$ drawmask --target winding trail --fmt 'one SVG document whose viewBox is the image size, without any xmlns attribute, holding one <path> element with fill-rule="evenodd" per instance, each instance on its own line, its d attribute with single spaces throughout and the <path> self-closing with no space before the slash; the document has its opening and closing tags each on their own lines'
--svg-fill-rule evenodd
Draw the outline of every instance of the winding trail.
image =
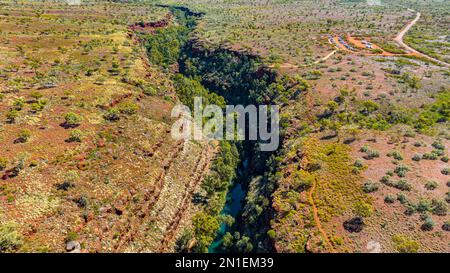
<svg viewBox="0 0 450 273">
<path fill-rule="evenodd" d="M 318 60 L 317 60 L 310 64 L 306 64 L 302 66 L 294 65 L 289 63 L 285 63 L 280 65 L 274 65 L 267 66 L 270 68 L 276 68 L 274 67 L 281 68 L 291 68 L 308 67 L 312 65 L 318 64 L 319 63 L 325 61 L 334 55 L 337 51 L 338 50 L 334 50 L 326 56 Z"/>
<path fill-rule="evenodd" d="M 444 66 L 450 67 L 450 64 L 447 63 L 422 53 L 418 51 L 404 43 L 403 39 L 406 33 L 419 21 L 421 17 L 421 13 L 417 11 L 416 18 L 412 21 L 400 32 L 398 34 L 394 40 L 395 42 L 406 50 L 419 56 L 430 60 Z"/>
<path fill-rule="evenodd" d="M 321 59 L 314 62 L 314 64 L 317 64 L 323 61 L 325 61 L 335 54 L 337 51 L 338 50 L 335 50 L 333 51 L 326 56 Z"/>
<path fill-rule="evenodd" d="M 314 180 L 313 184 L 308 194 L 312 207 L 313 211 L 313 215 L 316 226 L 321 233 L 324 240 L 329 251 L 333 253 L 335 253 L 334 248 L 329 239 L 328 235 L 322 226 L 321 221 L 318 215 L 318 210 L 314 202 L 313 193 L 315 192 L 317 180 Z"/>
</svg>

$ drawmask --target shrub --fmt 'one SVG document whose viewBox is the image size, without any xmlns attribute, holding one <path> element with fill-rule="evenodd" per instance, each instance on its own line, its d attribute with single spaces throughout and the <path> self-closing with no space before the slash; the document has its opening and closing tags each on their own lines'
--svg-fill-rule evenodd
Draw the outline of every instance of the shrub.
<svg viewBox="0 0 450 273">
<path fill-rule="evenodd" d="M 438 183 L 435 181 L 428 181 L 425 185 L 425 187 L 426 189 L 432 191 L 430 190 L 434 190 L 438 187 Z"/>
<path fill-rule="evenodd" d="M 82 121 L 83 120 L 82 117 L 72 112 L 69 112 L 64 116 L 65 120 L 65 124 L 70 127 L 75 127 L 79 125 Z"/>
<path fill-rule="evenodd" d="M 446 223 L 445 221 L 442 227 L 443 230 L 446 231 L 450 231 L 450 221 L 446 221 Z"/>
<path fill-rule="evenodd" d="M 120 119 L 119 113 L 120 114 L 118 109 L 116 108 L 111 108 L 105 113 L 104 118 L 109 121 L 116 121 Z"/>
<path fill-rule="evenodd" d="M 403 156 L 397 151 L 394 151 L 387 154 L 388 157 L 392 157 L 396 160 L 403 160 Z"/>
<path fill-rule="evenodd" d="M 200 212 L 193 216 L 192 221 L 195 236 L 197 240 L 196 251 L 199 252 L 207 252 L 209 245 L 213 242 L 216 235 L 217 230 L 219 229 L 220 225 L 216 218 L 202 212 Z"/>
<path fill-rule="evenodd" d="M 404 165 L 399 165 L 399 167 L 398 165 L 394 171 L 399 177 L 405 177 L 406 173 L 407 172 L 409 171 L 409 167 Z"/>
<path fill-rule="evenodd" d="M 373 150 L 369 150 L 367 153 L 367 156 L 365 158 L 368 160 L 375 159 L 373 158 L 378 158 L 380 155 L 378 151 Z"/>
<path fill-rule="evenodd" d="M 445 175 L 450 175 L 450 168 L 445 168 L 441 170 L 441 173 Z"/>
<path fill-rule="evenodd" d="M 430 211 L 431 207 L 431 204 L 429 200 L 425 199 L 421 199 L 417 205 L 416 206 L 416 211 L 420 213 L 426 212 Z"/>
<path fill-rule="evenodd" d="M 371 181 L 367 181 L 369 182 L 364 183 L 363 187 L 363 191 L 366 193 L 371 193 L 377 191 L 379 189 L 379 185 L 378 184 Z"/>
<path fill-rule="evenodd" d="M 367 145 L 363 145 L 365 146 L 361 147 L 360 152 L 362 152 L 367 153 L 370 149 Z"/>
<path fill-rule="evenodd" d="M 421 228 L 424 231 L 429 231 L 433 230 L 433 229 L 435 225 L 435 224 L 432 218 L 430 217 L 428 217 L 422 225 Z"/>
<path fill-rule="evenodd" d="M 0 252 L 8 252 L 16 250 L 21 247 L 23 243 L 21 234 L 17 231 L 18 228 L 16 224 L 10 222 L 5 224 L 0 225 Z"/>
<path fill-rule="evenodd" d="M 436 153 L 432 152 L 430 153 L 425 153 L 422 158 L 428 160 L 435 160 L 439 157 L 438 156 Z"/>
<path fill-rule="evenodd" d="M 418 161 L 422 160 L 422 155 L 418 154 L 415 154 L 412 158 L 413 161 Z"/>
<path fill-rule="evenodd" d="M 0 171 L 3 171 L 6 167 L 8 163 L 8 160 L 4 157 L 0 157 Z"/>
<path fill-rule="evenodd" d="M 446 216 L 447 214 L 447 204 L 445 201 L 441 200 L 432 199 L 432 213 L 439 216 Z"/>
<path fill-rule="evenodd" d="M 87 197 L 86 196 L 82 196 L 76 200 L 77 205 L 81 208 L 86 208 L 88 206 L 89 202 Z"/>
<path fill-rule="evenodd" d="M 37 91 L 33 91 L 30 95 L 33 99 L 37 100 L 43 97 L 42 93 L 41 93 Z"/>
<path fill-rule="evenodd" d="M 390 187 L 394 186 L 394 183 L 392 182 L 390 177 L 388 176 L 383 176 L 380 181 L 384 184 L 388 186 L 392 186 Z"/>
<path fill-rule="evenodd" d="M 28 141 L 31 136 L 31 131 L 27 129 L 24 129 L 20 131 L 18 138 L 19 142 L 24 143 Z"/>
<path fill-rule="evenodd" d="M 298 177 L 295 177 L 294 184 L 294 189 L 299 192 L 302 192 L 307 190 L 311 188 L 312 184 L 312 182 L 311 180 Z"/>
<path fill-rule="evenodd" d="M 67 142 L 81 142 L 83 137 L 83 134 L 81 130 L 75 129 L 76 130 L 72 130 L 69 134 L 69 139 L 68 137 Z"/>
<path fill-rule="evenodd" d="M 25 105 L 25 100 L 23 98 L 19 98 L 15 100 L 14 101 L 13 103 L 14 109 L 19 111 L 22 110 L 22 109 Z"/>
<path fill-rule="evenodd" d="M 407 204 L 406 209 L 404 213 L 406 215 L 410 216 L 414 214 L 417 210 L 415 206 L 411 204 Z"/>
<path fill-rule="evenodd" d="M 157 90 L 153 87 L 149 85 L 144 87 L 143 88 L 143 92 L 145 95 L 152 96 L 157 95 Z"/>
<path fill-rule="evenodd" d="M 402 204 L 406 204 L 408 202 L 406 196 L 404 194 L 400 193 L 398 194 L 397 195 L 397 200 Z"/>
<path fill-rule="evenodd" d="M 68 191 L 71 188 L 75 187 L 75 183 L 79 180 L 79 176 L 77 172 L 72 170 L 70 172 L 69 170 L 65 176 L 64 182 L 56 185 L 58 190 Z"/>
<path fill-rule="evenodd" d="M 68 233 L 65 238 L 65 243 L 68 243 L 69 242 L 78 240 L 79 236 L 77 232 L 73 231 L 72 231 L 68 232 Z"/>
<path fill-rule="evenodd" d="M 354 204 L 354 208 L 353 210 L 356 215 L 362 217 L 368 217 L 372 214 L 373 210 L 372 206 L 370 204 L 360 201 L 359 201 Z"/>
<path fill-rule="evenodd" d="M 129 102 L 123 102 L 118 105 L 118 109 L 120 113 L 128 115 L 132 115 L 136 113 L 138 109 L 138 107 L 135 103 L 131 102 L 127 101 Z"/>
<path fill-rule="evenodd" d="M 405 191 L 409 191 L 413 188 L 412 187 L 406 180 L 403 179 L 399 180 L 399 181 L 395 183 L 394 187 L 400 190 Z"/>
<path fill-rule="evenodd" d="M 419 243 L 411 239 L 409 239 L 403 235 L 397 235 L 392 237 L 392 240 L 394 244 L 396 250 L 401 253 L 417 253 L 420 247 Z"/>
<path fill-rule="evenodd" d="M 9 123 L 10 121 L 11 123 L 15 121 L 19 115 L 19 112 L 18 111 L 14 109 L 10 109 L 6 114 L 6 117 Z"/>
<path fill-rule="evenodd" d="M 447 203 L 450 203 L 450 192 L 447 192 L 446 195 L 445 199 Z"/>
<path fill-rule="evenodd" d="M 362 161 L 363 160 L 357 159 L 354 164 L 354 166 L 358 168 L 362 168 L 364 165 Z"/>
<path fill-rule="evenodd" d="M 184 229 L 181 235 L 177 240 L 175 245 L 175 249 L 177 253 L 187 253 L 189 250 L 189 245 L 192 239 L 192 232 L 188 229 Z"/>
<path fill-rule="evenodd" d="M 396 199 L 394 196 L 389 195 L 384 198 L 384 202 L 390 204 L 394 203 Z"/>
<path fill-rule="evenodd" d="M 48 103 L 47 100 L 43 99 L 39 100 L 38 101 L 31 104 L 31 110 L 34 112 L 42 111 L 47 104 Z"/>
<path fill-rule="evenodd" d="M 432 143 L 432 147 L 434 147 L 436 149 L 441 150 L 445 150 L 445 145 L 440 141 L 435 141 Z"/>
<path fill-rule="evenodd" d="M 275 239 L 276 235 L 276 232 L 272 229 L 271 229 L 267 231 L 267 234 L 270 239 Z"/>
<path fill-rule="evenodd" d="M 253 246 L 250 238 L 246 236 L 242 236 L 241 239 L 238 240 L 235 245 L 238 252 L 241 253 L 249 253 L 253 250 Z"/>
<path fill-rule="evenodd" d="M 441 162 L 442 161 L 446 163 L 448 163 L 450 160 L 448 156 L 445 156 L 441 158 Z"/>
</svg>

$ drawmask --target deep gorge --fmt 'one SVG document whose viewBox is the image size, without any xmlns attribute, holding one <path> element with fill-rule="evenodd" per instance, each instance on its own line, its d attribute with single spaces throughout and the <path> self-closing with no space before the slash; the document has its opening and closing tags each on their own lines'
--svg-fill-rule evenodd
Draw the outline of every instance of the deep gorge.
<svg viewBox="0 0 450 273">
<path fill-rule="evenodd" d="M 212 166 L 212 173 L 205 178 L 202 187 L 208 193 L 199 199 L 198 203 L 203 206 L 203 213 L 193 218 L 193 231 L 185 231 L 177 243 L 177 251 L 209 252 L 273 252 L 273 246 L 268 234 L 272 217 L 271 196 L 276 186 L 276 171 L 281 160 L 277 156 L 280 150 L 272 152 L 260 152 L 258 141 L 221 141 L 219 154 Z M 167 70 L 175 64 L 179 69 L 172 77 L 177 94 L 181 102 L 191 107 L 195 96 L 203 97 L 205 103 L 221 105 L 241 105 L 282 104 L 299 92 L 302 87 L 292 79 L 281 77 L 269 69 L 265 69 L 260 58 L 256 56 L 223 48 L 207 48 L 190 36 L 202 14 L 193 12 L 183 7 L 169 7 L 178 24 L 165 28 L 157 29 L 155 34 L 142 36 L 150 61 Z M 187 245 L 193 236 L 196 240 L 196 246 L 190 249 Z M 283 136 L 283 129 L 281 129 L 281 139 Z M 243 200 L 242 204 L 235 204 Z"/>
</svg>

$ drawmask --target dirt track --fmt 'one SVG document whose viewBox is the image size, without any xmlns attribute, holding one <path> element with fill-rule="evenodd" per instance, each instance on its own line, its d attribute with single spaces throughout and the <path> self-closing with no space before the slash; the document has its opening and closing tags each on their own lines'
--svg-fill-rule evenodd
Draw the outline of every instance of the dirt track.
<svg viewBox="0 0 450 273">
<path fill-rule="evenodd" d="M 318 210 L 315 204 L 313 196 L 316 188 L 316 185 L 317 181 L 314 181 L 311 189 L 308 194 L 313 211 L 313 215 L 316 226 L 322 235 L 323 238 L 327 248 L 327 251 L 334 253 L 335 252 L 333 246 L 330 241 L 328 235 L 322 226 L 320 219 L 318 215 Z"/>
<path fill-rule="evenodd" d="M 416 18 L 412 21 L 398 34 L 394 40 L 394 41 L 406 50 L 417 55 L 425 58 L 445 66 L 450 67 L 450 64 L 447 63 L 436 59 L 427 55 L 424 54 L 418 51 L 404 43 L 403 39 L 405 34 L 418 22 L 421 16 L 421 12 L 417 12 Z"/>
</svg>

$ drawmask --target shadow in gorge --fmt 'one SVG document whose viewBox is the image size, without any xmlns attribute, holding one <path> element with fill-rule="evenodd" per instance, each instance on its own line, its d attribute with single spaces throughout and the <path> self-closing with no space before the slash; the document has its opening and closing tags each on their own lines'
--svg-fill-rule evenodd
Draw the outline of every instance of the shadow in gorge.
<svg viewBox="0 0 450 273">
<path fill-rule="evenodd" d="M 211 252 L 270 252 L 274 249 L 267 235 L 272 213 L 270 197 L 276 186 L 276 170 L 279 160 L 276 156 L 278 152 L 260 152 L 258 141 L 221 141 L 219 154 L 212 166 L 212 174 L 205 178 L 202 186 L 207 193 L 202 204 L 204 212 L 197 228 L 194 221 L 194 234 L 196 243 L 195 247 L 177 246 L 178 251 Z M 154 34 L 141 37 L 147 49 L 149 60 L 165 69 L 176 66 L 179 70 L 172 77 L 179 99 L 184 104 L 192 107 L 194 97 L 203 97 L 204 103 L 222 105 L 226 104 L 247 106 L 253 103 L 257 108 L 261 105 L 279 105 L 288 100 L 292 94 L 298 94 L 297 90 L 291 90 L 291 85 L 296 86 L 290 81 L 278 82 L 278 76 L 274 71 L 264 68 L 260 59 L 253 55 L 222 48 L 208 48 L 190 36 L 196 26 L 197 20 L 204 14 L 193 12 L 184 7 L 175 7 L 163 6 L 169 8 L 178 23 L 163 29 L 158 29 Z M 235 219 L 234 224 L 230 225 L 220 224 L 219 232 L 206 230 L 204 226 L 213 226 L 218 219 L 224 222 L 230 222 L 226 214 Z M 185 244 L 191 240 L 182 237 Z"/>
</svg>

